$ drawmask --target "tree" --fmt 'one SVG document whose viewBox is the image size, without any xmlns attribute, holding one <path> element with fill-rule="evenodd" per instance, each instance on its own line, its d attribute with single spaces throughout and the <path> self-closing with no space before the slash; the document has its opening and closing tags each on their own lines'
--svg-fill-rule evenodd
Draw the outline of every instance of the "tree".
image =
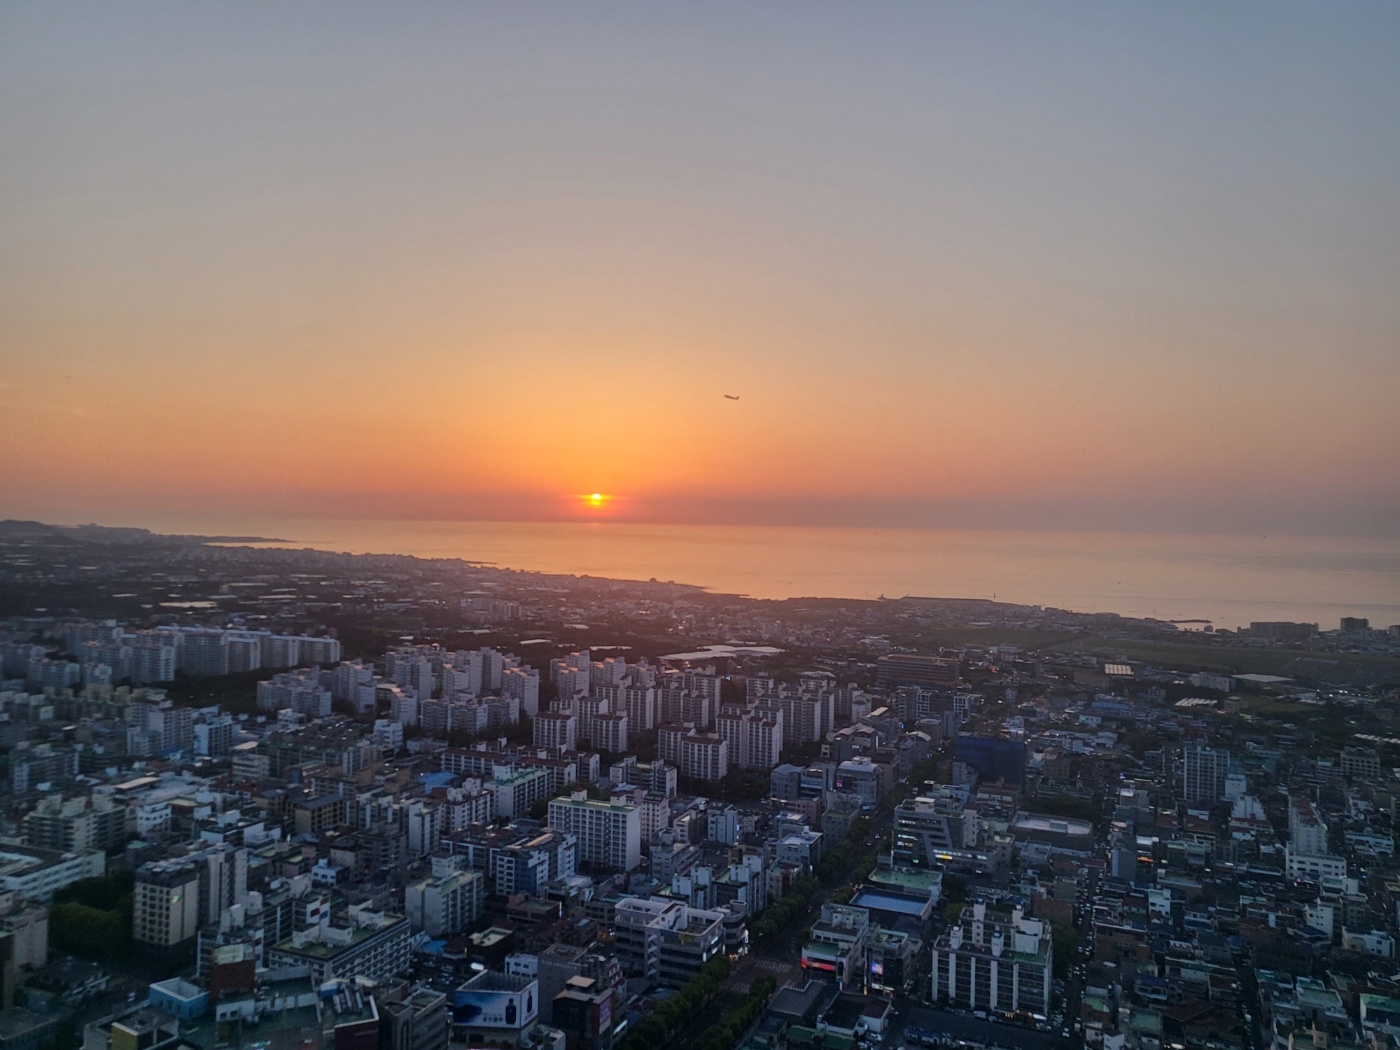
<svg viewBox="0 0 1400 1050">
<path fill-rule="evenodd" d="M 103 876 L 81 880 L 56 891 L 54 895 L 55 902 L 74 902 L 100 909 L 118 909 L 124 899 L 134 893 L 134 871 L 114 871 Z"/>
<path fill-rule="evenodd" d="M 1053 975 L 1061 979 L 1067 976 L 1080 938 L 1078 932 L 1071 926 L 1061 923 L 1051 922 L 1051 934 L 1053 953 Z"/>
<path fill-rule="evenodd" d="M 110 962 L 121 958 L 128 952 L 130 944 L 130 919 L 119 911 L 99 909 L 73 902 L 54 904 L 50 911 L 50 935 L 54 947 L 67 953 L 98 962 Z"/>
<path fill-rule="evenodd" d="M 118 871 L 105 876 L 79 881 L 56 892 L 50 912 L 50 939 L 55 948 L 96 962 L 111 962 L 122 957 L 129 951 L 131 940 L 134 885 L 134 872 Z"/>
<path fill-rule="evenodd" d="M 720 955 L 706 963 L 701 970 L 673 995 L 662 1002 L 625 1038 L 618 1050 L 651 1050 L 669 1040 L 678 1029 L 689 1023 L 717 994 L 730 973 L 730 964 L 727 956 Z"/>
</svg>

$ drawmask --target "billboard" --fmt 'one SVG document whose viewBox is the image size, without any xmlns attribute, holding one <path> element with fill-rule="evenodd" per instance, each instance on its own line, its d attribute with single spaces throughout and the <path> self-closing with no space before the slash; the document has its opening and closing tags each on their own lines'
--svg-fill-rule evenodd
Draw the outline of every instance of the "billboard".
<svg viewBox="0 0 1400 1050">
<path fill-rule="evenodd" d="M 537 982 L 531 981 L 519 990 L 458 988 L 453 994 L 453 1025 L 492 1028 L 517 1029 L 527 1027 L 535 1021 L 537 1013 Z"/>
</svg>

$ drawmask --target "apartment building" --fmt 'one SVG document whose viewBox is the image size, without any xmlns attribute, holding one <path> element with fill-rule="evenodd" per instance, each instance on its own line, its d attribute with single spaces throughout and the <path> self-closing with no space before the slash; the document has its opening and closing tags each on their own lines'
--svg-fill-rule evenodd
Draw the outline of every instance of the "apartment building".
<svg viewBox="0 0 1400 1050">
<path fill-rule="evenodd" d="M 327 916 L 316 924 L 297 931 L 289 938 L 273 946 L 268 953 L 270 966 L 309 966 L 313 981 L 319 984 L 338 977 L 362 976 L 375 981 L 384 981 L 406 971 L 410 963 L 410 923 L 405 916 L 372 911 L 367 903 L 351 907 L 341 922 L 333 924 Z"/>
<path fill-rule="evenodd" d="M 485 879 L 481 872 L 473 870 L 460 870 L 447 858 L 434 858 L 433 875 L 405 886 L 405 906 L 408 920 L 415 930 L 423 930 L 432 938 L 448 937 L 465 931 L 480 918 L 485 897 Z"/>
<path fill-rule="evenodd" d="M 717 733 L 726 740 L 728 760 L 742 769 L 770 770 L 779 764 L 784 742 L 784 713 L 780 706 L 768 703 L 758 703 L 746 708 L 726 706 L 721 709 L 717 722 Z"/>
<path fill-rule="evenodd" d="M 677 768 L 681 776 L 699 780 L 721 781 L 729 772 L 728 742 L 721 736 L 700 731 L 693 725 L 663 724 L 658 731 L 658 757 Z"/>
<path fill-rule="evenodd" d="M 626 804 L 590 800 L 581 790 L 566 798 L 553 799 L 549 804 L 548 821 L 550 827 L 572 834 L 577 838 L 579 860 L 599 867 L 629 872 L 638 867 L 641 861 L 641 821 L 637 807 Z"/>
<path fill-rule="evenodd" d="M 934 1002 L 943 1001 L 959 1007 L 1003 1015 L 1027 1015 L 1042 1019 L 1051 1012 L 1053 949 L 1049 928 L 1041 920 L 1026 918 L 1017 906 L 1009 914 L 990 911 L 982 901 L 964 907 L 958 921 L 936 940 L 932 955 L 931 991 Z"/>
</svg>

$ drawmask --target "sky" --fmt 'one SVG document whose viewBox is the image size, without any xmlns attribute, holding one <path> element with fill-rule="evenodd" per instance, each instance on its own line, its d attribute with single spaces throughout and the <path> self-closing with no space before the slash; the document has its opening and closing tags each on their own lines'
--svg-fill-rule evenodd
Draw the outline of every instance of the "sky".
<svg viewBox="0 0 1400 1050">
<path fill-rule="evenodd" d="M 1400 535 L 1400 6 L 1389 3 L 610 4 L 12 4 L 0 6 L 0 486 L 5 516 L 132 523 L 173 512 L 387 518 L 540 519 Z"/>
</svg>

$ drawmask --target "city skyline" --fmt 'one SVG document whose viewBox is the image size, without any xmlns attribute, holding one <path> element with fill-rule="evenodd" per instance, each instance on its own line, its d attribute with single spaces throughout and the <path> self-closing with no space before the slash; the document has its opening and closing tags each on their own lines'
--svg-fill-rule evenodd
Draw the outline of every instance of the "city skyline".
<svg viewBox="0 0 1400 1050">
<path fill-rule="evenodd" d="M 10 146 L 0 164 L 0 444 L 9 516 L 139 523 L 170 513 L 1244 532 L 1397 535 L 1400 524 L 1396 273 L 1400 273 L 1400 72 L 1393 60 L 1400 14 L 1385 5 L 1112 8 L 1096 5 L 844 9 L 828 6 L 340 8 L 312 4 L 297 9 L 9 6 L 0 16 L 0 125 Z"/>
</svg>

